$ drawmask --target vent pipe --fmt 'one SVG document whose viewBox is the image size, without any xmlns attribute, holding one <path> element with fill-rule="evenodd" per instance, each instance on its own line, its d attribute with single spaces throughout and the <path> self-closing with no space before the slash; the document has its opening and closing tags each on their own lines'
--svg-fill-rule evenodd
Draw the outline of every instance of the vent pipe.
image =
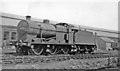
<svg viewBox="0 0 120 71">
<path fill-rule="evenodd" d="M 31 20 L 31 16 L 27 15 L 29 16 L 26 16 L 26 20 Z"/>
<path fill-rule="evenodd" d="M 45 19 L 44 18 L 43 23 L 49 23 L 51 22 L 47 19 Z"/>
</svg>

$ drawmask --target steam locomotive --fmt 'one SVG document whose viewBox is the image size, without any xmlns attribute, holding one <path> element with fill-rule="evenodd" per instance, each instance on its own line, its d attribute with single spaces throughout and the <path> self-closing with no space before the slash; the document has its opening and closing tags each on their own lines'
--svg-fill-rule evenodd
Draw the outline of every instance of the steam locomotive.
<svg viewBox="0 0 120 71">
<path fill-rule="evenodd" d="M 36 22 L 31 20 L 31 16 L 26 16 L 26 20 L 21 20 L 18 24 L 17 28 L 18 36 L 18 40 L 17 53 L 22 54 L 28 55 L 29 54 L 41 55 L 48 54 L 68 54 L 85 53 L 93 53 L 96 48 L 97 48 L 96 43 L 95 41 L 96 37 L 93 33 L 94 32 L 85 31 L 87 30 L 82 30 L 77 28 L 72 25 L 66 23 L 62 23 L 52 24 L 46 19 L 42 21 L 44 22 Z"/>
</svg>

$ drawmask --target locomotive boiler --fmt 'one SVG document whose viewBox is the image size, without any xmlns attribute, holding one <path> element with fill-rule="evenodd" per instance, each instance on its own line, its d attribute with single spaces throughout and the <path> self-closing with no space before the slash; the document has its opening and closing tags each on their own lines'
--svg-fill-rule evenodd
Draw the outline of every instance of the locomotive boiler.
<svg viewBox="0 0 120 71">
<path fill-rule="evenodd" d="M 67 54 L 84 53 L 90 53 L 94 52 L 95 48 L 96 48 L 96 44 L 95 40 L 96 36 L 91 32 L 85 30 L 81 30 L 77 28 L 72 25 L 66 23 L 62 23 L 52 24 L 47 19 L 42 22 L 38 22 L 31 20 L 31 16 L 26 16 L 26 20 L 21 20 L 18 24 L 17 28 L 18 36 L 18 41 L 22 41 L 18 43 L 22 43 L 22 46 L 19 46 L 19 48 L 17 52 L 19 53 L 26 54 L 32 53 L 36 55 L 49 54 Z"/>
</svg>

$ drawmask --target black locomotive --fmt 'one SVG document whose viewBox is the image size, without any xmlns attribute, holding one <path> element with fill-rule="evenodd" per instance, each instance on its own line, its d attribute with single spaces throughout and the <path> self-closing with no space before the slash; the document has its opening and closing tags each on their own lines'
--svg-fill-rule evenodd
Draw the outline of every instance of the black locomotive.
<svg viewBox="0 0 120 71">
<path fill-rule="evenodd" d="M 26 20 L 21 20 L 18 24 L 17 28 L 19 45 L 17 47 L 17 53 L 24 54 L 33 54 L 37 55 L 50 54 L 67 54 L 84 53 L 93 53 L 96 48 L 97 48 L 96 45 L 96 40 L 95 42 L 96 37 L 93 33 L 85 30 L 80 30 L 80 29 L 66 23 L 62 23 L 52 24 L 47 19 L 42 22 L 40 22 L 32 21 L 30 16 L 26 16 Z"/>
</svg>

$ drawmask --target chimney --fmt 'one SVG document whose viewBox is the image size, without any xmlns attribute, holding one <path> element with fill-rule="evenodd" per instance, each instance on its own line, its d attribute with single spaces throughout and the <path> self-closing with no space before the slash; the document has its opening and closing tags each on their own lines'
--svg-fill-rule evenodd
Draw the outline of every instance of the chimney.
<svg viewBox="0 0 120 71">
<path fill-rule="evenodd" d="M 50 23 L 48 19 L 44 19 L 43 22 L 44 23 Z"/>
<path fill-rule="evenodd" d="M 26 20 L 31 20 L 31 16 L 27 15 L 26 18 Z"/>
</svg>

